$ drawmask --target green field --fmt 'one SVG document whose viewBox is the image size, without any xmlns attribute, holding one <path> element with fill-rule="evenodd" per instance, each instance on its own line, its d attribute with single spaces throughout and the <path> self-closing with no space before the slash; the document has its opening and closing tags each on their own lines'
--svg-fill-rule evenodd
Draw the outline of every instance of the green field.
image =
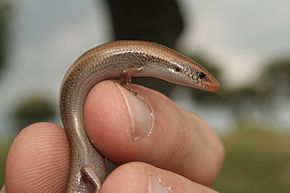
<svg viewBox="0 0 290 193">
<path fill-rule="evenodd" d="M 279 133 L 268 130 L 256 129 L 257 130 L 249 129 L 239 129 L 234 132 L 223 137 L 222 139 L 225 145 L 226 153 L 225 163 L 220 176 L 215 185 L 215 189 L 223 193 L 290 193 L 290 133 Z M 7 154 L 8 145 L 4 144 L 0 144 L 1 166 L 0 184 L 2 187 L 4 172 L 4 162 L 3 155 Z"/>
<path fill-rule="evenodd" d="M 4 180 L 5 170 L 5 163 L 8 152 L 9 146 L 10 148 L 10 143 L 5 143 L 1 141 L 0 146 L 0 190 L 1 188 Z"/>
<path fill-rule="evenodd" d="M 290 133 L 280 133 L 267 130 L 240 129 L 235 132 L 223 138 L 226 150 L 226 156 L 224 166 L 215 186 L 215 188 L 221 192 L 226 193 L 290 193 Z"/>
</svg>

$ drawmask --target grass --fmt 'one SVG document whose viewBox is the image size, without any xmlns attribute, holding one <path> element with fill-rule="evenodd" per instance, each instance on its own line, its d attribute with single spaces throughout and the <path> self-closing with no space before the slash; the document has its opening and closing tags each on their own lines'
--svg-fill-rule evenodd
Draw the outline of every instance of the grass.
<svg viewBox="0 0 290 193">
<path fill-rule="evenodd" d="M 4 182 L 5 170 L 5 164 L 8 152 L 10 145 L 10 143 L 8 142 L 1 141 L 0 146 L 0 190 Z"/>
<path fill-rule="evenodd" d="M 242 128 L 244 129 L 238 129 L 222 138 L 226 149 L 226 154 L 225 163 L 220 176 L 217 180 L 215 187 L 219 192 L 226 193 L 278 193 L 289 193 L 290 189 L 290 133 L 279 133 L 272 130 Z M 0 187 L 2 186 L 4 177 L 4 168 L 6 157 L 10 144 L 6 143 L 0 143 Z"/>
<path fill-rule="evenodd" d="M 259 129 L 238 129 L 237 131 L 223 138 L 223 140 L 226 150 L 226 156 L 224 166 L 221 172 L 221 174 L 216 183 L 215 188 L 219 191 L 225 193 L 272 193 L 289 193 L 290 189 L 290 132 L 289 134 L 274 132 L 273 130 Z"/>
</svg>

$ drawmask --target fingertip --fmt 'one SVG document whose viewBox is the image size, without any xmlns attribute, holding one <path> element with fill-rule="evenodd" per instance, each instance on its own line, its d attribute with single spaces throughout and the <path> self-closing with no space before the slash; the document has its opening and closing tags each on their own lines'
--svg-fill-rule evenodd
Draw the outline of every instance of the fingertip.
<svg viewBox="0 0 290 193">
<path fill-rule="evenodd" d="M 6 188 L 8 193 L 19 192 L 64 192 L 67 182 L 69 168 L 69 146 L 66 134 L 62 128 L 50 123 L 37 123 L 24 128 L 21 132 L 15 139 L 9 152 L 7 160 L 6 173 Z"/>
<path fill-rule="evenodd" d="M 117 192 L 122 193 L 171 193 L 173 192 L 178 193 L 215 193 L 217 192 L 204 186 L 191 181 L 183 177 L 172 172 L 167 171 L 142 162 L 132 162 L 123 165 L 118 168 L 111 173 L 105 181 L 101 189 L 100 193 L 115 193 L 117 189 Z"/>
<path fill-rule="evenodd" d="M 136 162 L 132 163 L 130 163 L 123 165 L 119 167 L 110 174 L 102 186 L 101 191 L 100 193 L 115 193 L 117 189 L 118 191 L 116 192 L 123 193 L 137 193 L 135 192 L 143 193 L 147 193 L 148 187 L 148 180 L 146 172 L 144 167 L 140 164 Z"/>
</svg>

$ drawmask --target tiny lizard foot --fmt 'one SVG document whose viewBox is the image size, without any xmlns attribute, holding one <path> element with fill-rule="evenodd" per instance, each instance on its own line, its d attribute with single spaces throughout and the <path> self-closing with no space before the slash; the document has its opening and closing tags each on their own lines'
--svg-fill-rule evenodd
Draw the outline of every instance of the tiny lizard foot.
<svg viewBox="0 0 290 193">
<path fill-rule="evenodd" d="M 121 78 L 119 82 L 120 82 L 120 84 L 130 92 L 135 95 L 139 94 L 131 87 L 130 88 L 129 84 L 127 84 L 131 82 L 131 78 L 132 74 L 137 73 L 141 71 L 142 71 L 143 67 L 141 66 L 137 66 L 139 67 L 134 66 L 134 67 L 123 71 L 120 76 L 121 76 Z"/>
<path fill-rule="evenodd" d="M 89 182 L 90 185 L 93 186 L 94 189 L 98 192 L 100 189 L 102 183 L 101 182 L 97 174 L 96 174 L 94 169 L 90 166 L 86 166 L 82 168 L 81 171 L 82 176 L 85 181 Z"/>
</svg>

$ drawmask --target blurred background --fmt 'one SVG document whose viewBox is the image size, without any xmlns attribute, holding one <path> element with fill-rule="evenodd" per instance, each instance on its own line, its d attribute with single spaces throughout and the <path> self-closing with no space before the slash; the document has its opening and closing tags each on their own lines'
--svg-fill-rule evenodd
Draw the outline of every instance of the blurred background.
<svg viewBox="0 0 290 193">
<path fill-rule="evenodd" d="M 181 0 L 72 0 L 12 0 L 6 1 L 0 0 L 0 187 L 3 183 L 6 157 L 12 141 L 22 128 L 33 122 L 44 121 L 60 123 L 58 108 L 59 87 L 64 74 L 72 62 L 86 50 L 100 44 L 117 39 L 138 39 L 158 42 L 178 50 L 202 64 L 220 80 L 222 87 L 218 93 L 208 93 L 170 84 L 156 79 L 139 78 L 134 81 L 160 91 L 172 98 L 181 106 L 196 112 L 208 122 L 220 136 L 226 148 L 226 156 L 224 166 L 214 188 L 223 193 L 286 193 L 290 192 L 290 50 L 290 0 L 260 0 L 252 1 L 238 0 L 234 1 L 226 0 L 215 1 Z"/>
</svg>

